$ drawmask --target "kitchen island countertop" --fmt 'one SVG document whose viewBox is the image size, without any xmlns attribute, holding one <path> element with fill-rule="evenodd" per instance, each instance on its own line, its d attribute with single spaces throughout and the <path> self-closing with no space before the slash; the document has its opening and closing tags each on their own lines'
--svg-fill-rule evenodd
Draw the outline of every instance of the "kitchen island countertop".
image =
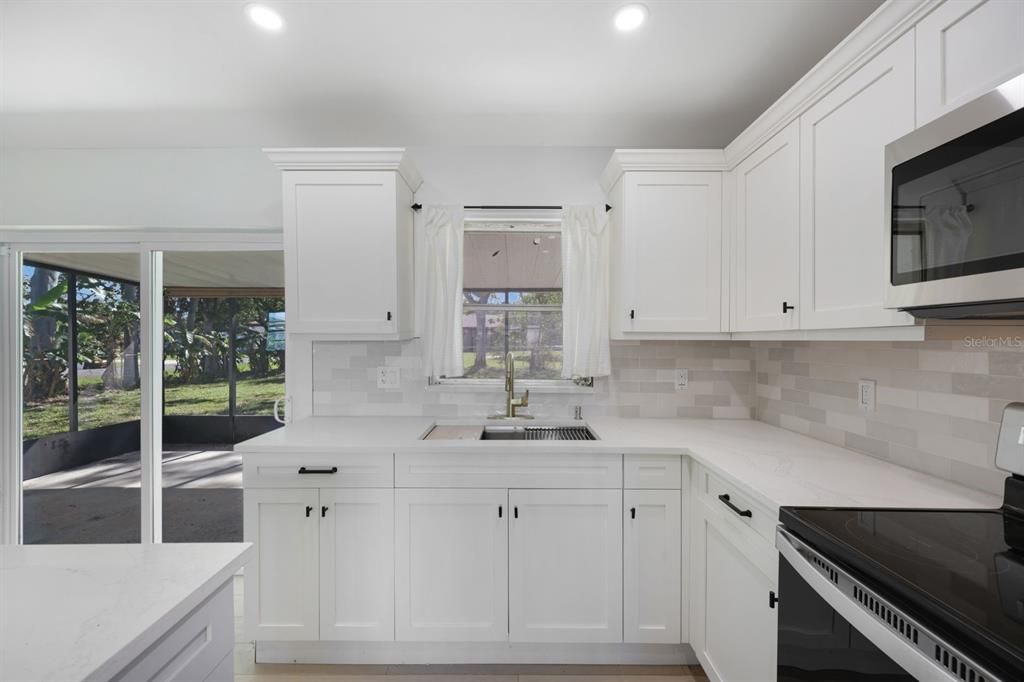
<svg viewBox="0 0 1024 682">
<path fill-rule="evenodd" d="M 232 578 L 253 553 L 249 543 L 82 545 L 0 545 L 0 680 L 41 681 L 108 680 L 123 670 L 177 623 Z"/>
</svg>

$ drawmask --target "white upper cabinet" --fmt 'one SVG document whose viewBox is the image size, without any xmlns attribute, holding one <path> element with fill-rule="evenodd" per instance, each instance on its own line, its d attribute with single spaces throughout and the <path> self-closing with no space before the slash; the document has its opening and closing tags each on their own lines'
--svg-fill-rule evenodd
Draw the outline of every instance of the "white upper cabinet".
<svg viewBox="0 0 1024 682">
<path fill-rule="evenodd" d="M 687 167 L 722 167 L 712 153 L 698 150 L 698 163 L 678 163 L 674 160 L 651 160 L 650 167 L 673 170 L 633 170 L 645 167 L 643 155 L 658 153 L 649 151 L 620 151 L 615 152 L 604 177 L 613 207 L 610 222 L 612 233 L 610 314 L 612 338 L 671 338 L 673 334 L 722 332 L 722 173 L 680 170 Z M 625 163 L 621 158 L 628 154 L 640 156 L 639 163 Z"/>
<path fill-rule="evenodd" d="M 412 338 L 414 322 L 413 301 L 413 194 L 422 181 L 402 149 L 267 149 L 268 157 L 283 170 L 283 220 L 286 284 L 286 329 L 291 333 L 385 340 Z"/>
<path fill-rule="evenodd" d="M 917 83 L 917 124 L 922 125 L 1024 72 L 1024 0 L 946 0 L 916 25 Z"/>
<path fill-rule="evenodd" d="M 818 101 L 800 117 L 801 230 L 800 249 L 801 267 L 800 326 L 807 329 L 889 326 L 914 323 L 910 315 L 882 308 L 886 270 L 884 242 L 886 231 L 884 146 L 914 129 L 914 35 L 912 31 L 905 34 Z"/>
<path fill-rule="evenodd" d="M 799 210 L 800 191 L 799 123 L 794 121 L 744 160 L 734 171 L 735 191 L 735 216 L 733 284 L 732 290 L 734 298 L 732 331 L 790 330 L 799 327 L 800 237 Z"/>
</svg>

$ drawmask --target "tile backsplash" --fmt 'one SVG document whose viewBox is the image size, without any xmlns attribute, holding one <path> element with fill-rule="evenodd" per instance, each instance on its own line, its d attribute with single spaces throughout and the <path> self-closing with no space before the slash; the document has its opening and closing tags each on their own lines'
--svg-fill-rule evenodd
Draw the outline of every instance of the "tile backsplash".
<svg viewBox="0 0 1024 682">
<path fill-rule="evenodd" d="M 756 417 L 760 420 L 978 489 L 1000 494 L 1006 474 L 994 468 L 994 452 L 1002 410 L 1008 402 L 1024 400 L 1024 327 L 929 327 L 926 342 L 754 342 L 757 383 Z M 875 410 L 869 413 L 858 408 L 858 381 L 862 379 L 877 381 Z"/>
<path fill-rule="evenodd" d="M 751 418 L 755 399 L 753 351 L 749 343 L 725 342 L 630 342 L 612 342 L 611 351 L 612 376 L 595 380 L 594 388 L 572 393 L 531 392 L 529 413 L 544 418 L 570 418 L 576 405 L 583 406 L 584 416 Z M 325 416 L 387 415 L 392 416 L 427 416 L 443 418 L 480 417 L 503 410 L 504 392 L 500 386 L 483 391 L 449 386 L 428 386 L 422 370 L 420 341 L 403 342 L 320 342 L 314 345 L 314 415 Z M 376 384 L 376 367 L 387 365 L 400 366 L 401 379 L 399 389 L 379 390 Z M 689 369 L 689 386 L 680 392 L 675 389 L 676 369 Z"/>
<path fill-rule="evenodd" d="M 994 449 L 1001 412 L 1007 402 L 1024 399 L 1024 327 L 929 327 L 928 340 L 920 342 L 844 342 L 648 341 L 612 342 L 612 375 L 595 380 L 594 389 L 568 393 L 531 392 L 529 413 L 546 418 L 571 418 L 575 405 L 582 405 L 584 416 L 752 418 L 982 490 L 1000 494 L 1005 474 L 994 468 Z M 484 390 L 447 386 L 428 386 L 422 370 L 420 341 L 404 342 L 321 342 L 314 345 L 314 413 L 319 416 L 424 416 L 442 418 L 479 418 L 502 410 L 504 394 L 500 387 Z M 386 365 L 400 367 L 400 388 L 381 391 L 376 385 L 376 367 Z M 861 411 L 856 401 L 860 379 L 877 382 L 875 411 Z M 689 386 L 680 392 L 675 389 L 676 369 L 689 369 Z"/>
</svg>

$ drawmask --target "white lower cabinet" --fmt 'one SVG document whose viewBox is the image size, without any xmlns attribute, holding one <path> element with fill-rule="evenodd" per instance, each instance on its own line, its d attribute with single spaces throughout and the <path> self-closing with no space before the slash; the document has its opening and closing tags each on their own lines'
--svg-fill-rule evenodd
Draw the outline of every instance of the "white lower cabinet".
<svg viewBox="0 0 1024 682">
<path fill-rule="evenodd" d="M 258 558 L 246 566 L 245 574 L 245 615 L 249 637 L 259 640 L 316 640 L 319 635 L 318 553 L 319 491 L 315 489 L 252 489 L 244 491 L 244 539 L 255 544 Z"/>
<path fill-rule="evenodd" d="M 389 641 L 394 640 L 394 534 L 394 491 L 390 489 L 320 489 L 320 508 L 319 578 L 320 586 L 320 640 Z"/>
<path fill-rule="evenodd" d="M 509 631 L 512 642 L 622 642 L 622 490 L 509 490 L 509 502 L 512 512 L 509 548 Z"/>
<path fill-rule="evenodd" d="M 397 611 L 397 640 L 402 641 L 503 641 L 508 637 L 508 502 L 506 489 L 402 489 L 397 491 L 397 578 L 396 589 Z"/>
<path fill-rule="evenodd" d="M 694 539 L 692 577 L 692 644 L 708 677 L 715 682 L 767 682 L 776 678 L 777 642 L 777 610 L 770 605 L 770 594 L 777 589 L 772 579 L 764 573 L 761 563 L 755 557 L 762 555 L 769 556 L 774 550 L 748 529 L 734 527 L 697 503 Z"/>
<path fill-rule="evenodd" d="M 258 559 L 245 567 L 245 614 L 249 638 L 257 640 L 342 640 L 377 641 L 394 639 L 393 564 L 394 510 L 392 489 L 246 489 L 244 493 L 244 538 L 256 545 Z"/>
<path fill-rule="evenodd" d="M 679 490 L 625 490 L 623 500 L 623 575 L 624 641 L 630 643 L 679 643 L 681 632 L 681 494 Z"/>
</svg>

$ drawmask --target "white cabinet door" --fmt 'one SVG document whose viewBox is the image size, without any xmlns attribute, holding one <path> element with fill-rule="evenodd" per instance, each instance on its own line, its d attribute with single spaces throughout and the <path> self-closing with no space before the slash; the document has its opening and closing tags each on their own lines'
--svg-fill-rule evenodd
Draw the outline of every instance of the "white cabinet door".
<svg viewBox="0 0 1024 682">
<path fill-rule="evenodd" d="M 679 643 L 681 634 L 680 590 L 681 586 L 681 494 L 679 490 L 625 490 L 624 494 L 623 575 L 624 641 L 634 643 Z"/>
<path fill-rule="evenodd" d="M 736 534 L 736 530 L 700 510 L 698 505 L 694 548 L 693 587 L 694 622 L 691 631 L 694 648 L 709 678 L 716 682 L 763 682 L 776 679 L 777 643 L 777 610 L 769 606 L 769 594 L 777 588 L 750 558 L 752 548 Z"/>
<path fill-rule="evenodd" d="M 283 173 L 284 244 L 286 275 L 287 331 L 292 332 L 334 334 L 388 335 L 396 332 L 398 266 L 396 218 L 398 176 L 390 171 L 319 171 L 287 171 Z"/>
<path fill-rule="evenodd" d="M 511 640 L 519 642 L 622 642 L 622 490 L 571 490 L 510 490 L 509 500 L 512 510 L 509 550 L 509 627 Z"/>
<path fill-rule="evenodd" d="M 624 175 L 624 218 L 623 227 L 622 308 L 609 314 L 622 316 L 622 330 L 627 333 L 716 332 L 721 331 L 721 217 L 722 185 L 721 172 L 629 172 Z"/>
<path fill-rule="evenodd" d="M 794 329 L 798 327 L 799 313 L 800 221 L 799 208 L 799 122 L 795 121 L 748 157 L 735 168 L 736 225 L 734 248 L 734 308 L 733 331 L 764 331 Z"/>
<path fill-rule="evenodd" d="M 320 640 L 390 641 L 394 639 L 394 492 L 390 489 L 321 489 L 318 514 L 320 518 Z"/>
<path fill-rule="evenodd" d="M 884 154 L 885 145 L 914 129 L 914 34 L 909 31 L 811 107 L 800 119 L 801 187 L 801 266 L 800 327 L 805 329 L 886 326 L 914 323 L 910 315 L 882 308 L 887 271 L 885 241 L 887 237 Z"/>
<path fill-rule="evenodd" d="M 1024 0 L 946 0 L 916 25 L 917 87 L 917 124 L 921 125 L 994 88 L 1024 71 Z"/>
<path fill-rule="evenodd" d="M 397 639 L 401 641 L 499 641 L 507 639 L 508 615 L 508 511 L 506 490 L 402 489 L 397 491 L 397 544 L 396 561 Z"/>
<path fill-rule="evenodd" d="M 314 489 L 260 489 L 244 491 L 244 538 L 255 545 L 258 558 L 245 567 L 245 613 L 248 635 L 253 640 L 317 640 L 319 635 L 318 606 L 318 491 Z"/>
</svg>

